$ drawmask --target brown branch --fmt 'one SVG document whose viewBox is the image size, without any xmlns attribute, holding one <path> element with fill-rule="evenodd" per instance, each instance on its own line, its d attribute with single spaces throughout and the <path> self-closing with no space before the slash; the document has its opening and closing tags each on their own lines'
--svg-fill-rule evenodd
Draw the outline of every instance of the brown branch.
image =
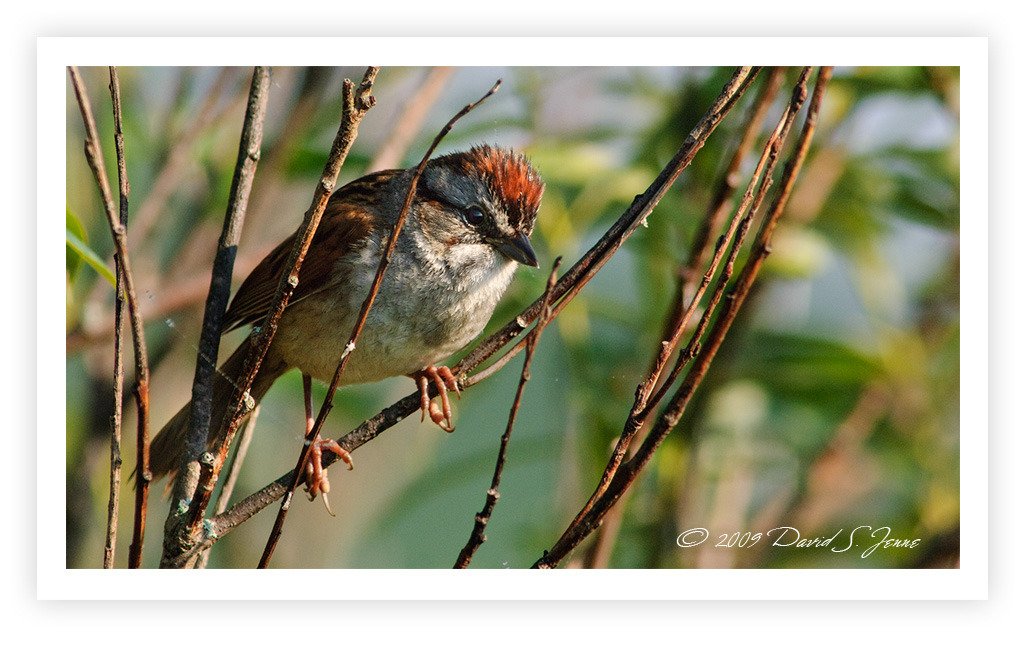
<svg viewBox="0 0 1024 646">
<path fill-rule="evenodd" d="M 227 80 L 234 81 L 238 68 L 228 68 L 218 75 L 191 125 L 182 134 L 174 136 L 175 141 L 149 195 L 138 210 L 129 243 L 137 238 L 143 216 L 164 214 L 166 200 L 189 169 L 190 153 L 196 137 L 235 112 L 236 106 L 243 110 L 248 96 L 243 84 L 218 108 Z M 310 123 L 316 104 L 326 85 L 323 81 L 329 74 L 325 68 L 311 68 L 310 79 L 303 88 L 303 93 L 275 138 L 276 143 L 264 144 L 260 157 L 261 181 L 252 187 L 246 217 L 248 231 L 262 230 L 263 214 L 275 211 L 275 191 L 269 191 L 267 187 L 277 187 L 279 182 L 276 178 L 290 149 L 287 143 L 295 139 Z M 170 314 L 204 301 L 209 293 L 210 272 L 208 267 L 206 273 L 185 277 L 169 285 L 164 284 L 165 276 L 150 276 L 153 285 L 141 302 L 144 320 L 162 319 Z M 112 338 L 111 322 L 101 317 L 89 317 L 66 336 L 66 352 L 76 353 Z M 244 279 L 274 245 L 241 254 L 235 261 L 235 279 Z M 204 244 L 207 232 L 200 227 L 185 245 Z M 102 295 L 102 286 L 98 285 L 89 299 L 97 302 Z M 136 275 L 143 283 L 145 276 L 139 276 L 137 266 Z M 159 193 L 163 195 L 158 200 L 153 197 Z"/>
<path fill-rule="evenodd" d="M 302 476 L 302 468 L 308 460 L 312 445 L 318 440 L 321 429 L 333 405 L 333 399 L 340 384 L 341 377 L 365 325 L 367 318 L 375 300 L 401 231 L 414 199 L 417 185 L 432 154 L 443 138 L 449 133 L 456 122 L 478 106 L 497 91 L 501 84 L 500 78 L 480 99 L 465 106 L 451 118 L 436 136 L 413 173 L 406 194 L 404 202 L 383 252 L 368 294 L 364 300 L 350 336 L 340 359 L 313 427 L 306 434 L 294 471 L 294 476 L 285 492 L 273 527 L 258 565 L 260 569 L 267 567 L 282 533 L 284 523 L 294 492 Z"/>
<path fill-rule="evenodd" d="M 188 532 L 179 532 L 173 537 L 166 537 L 161 565 L 179 567 L 183 565 L 179 557 L 184 554 L 195 554 L 194 548 L 199 539 L 195 530 L 204 514 L 220 468 L 224 463 L 227 451 L 243 419 L 255 406 L 248 391 L 271 344 L 281 317 L 298 282 L 298 274 L 335 184 L 342 165 L 355 139 L 360 121 L 376 100 L 370 93 L 379 68 L 369 67 L 358 89 L 354 88 L 352 82 L 346 79 L 343 85 L 343 112 L 340 125 L 310 206 L 295 236 L 295 242 L 285 266 L 290 269 L 282 274 L 266 317 L 253 339 L 239 382 L 239 387 L 235 390 L 217 436 L 222 438 L 213 461 L 213 468 L 201 475 L 189 512 Z"/>
<path fill-rule="evenodd" d="M 711 316 L 713 305 L 709 305 L 688 348 L 680 356 L 691 354 L 694 358 L 694 365 L 633 458 L 623 463 L 604 493 L 583 518 L 573 522 L 553 546 L 533 566 L 540 568 L 553 568 L 601 523 L 606 513 L 635 481 L 656 450 L 679 421 L 694 392 L 701 382 L 724 339 L 758 274 L 761 264 L 770 251 L 771 234 L 784 208 L 809 147 L 824 90 L 831 73 L 831 68 L 822 68 L 819 72 L 812 99 L 798 143 L 786 165 L 779 190 L 763 221 L 752 251 L 723 307 L 702 346 L 699 338 Z M 732 266 L 742 240 L 738 234 L 712 300 L 714 304 L 728 281 Z M 794 91 L 791 104 L 802 104 L 806 96 L 806 80 L 808 69 L 805 69 Z M 774 161 L 766 171 L 761 193 L 766 192 Z M 749 227 L 756 205 L 745 219 L 741 232 Z M 776 156 L 783 142 L 779 138 L 774 145 Z"/>
<path fill-rule="evenodd" d="M 501 476 L 505 465 L 508 446 L 527 381 L 531 378 L 530 368 L 534 352 L 540 336 L 551 317 L 550 298 L 556 280 L 558 267 L 561 262 L 561 257 L 557 257 L 553 264 L 542 299 L 542 309 L 533 330 L 527 337 L 523 366 L 521 371 L 520 378 L 509 414 L 506 428 L 501 438 L 491 483 L 486 493 L 485 504 L 481 512 L 475 515 L 474 524 L 470 537 L 458 556 L 453 568 L 458 570 L 467 568 L 476 552 L 486 539 L 484 532 L 498 500 L 500 496 L 499 489 Z"/>
<path fill-rule="evenodd" d="M 698 281 L 702 275 L 700 268 L 704 266 L 713 248 L 714 233 L 720 231 L 728 213 L 730 204 L 741 178 L 740 172 L 742 163 L 749 153 L 762 127 L 762 123 L 784 79 L 784 67 L 772 67 L 758 96 L 751 106 L 745 121 L 745 126 L 714 191 L 714 196 L 694 235 L 687 258 L 677 271 L 677 282 L 671 316 L 667 318 L 662 338 L 668 340 L 672 338 L 686 312 L 686 303 L 693 301 Z M 664 344 L 653 360 L 650 371 L 657 382 L 665 365 L 676 347 Z"/>
<path fill-rule="evenodd" d="M 415 91 L 406 101 L 406 108 L 390 129 L 388 137 L 369 163 L 367 173 L 380 170 L 399 167 L 416 134 L 420 131 L 429 112 L 440 96 L 443 89 L 454 71 L 453 67 L 435 67 L 429 69 Z"/>
<path fill-rule="evenodd" d="M 607 568 L 613 555 L 615 544 L 621 530 L 630 491 L 627 491 L 609 510 L 599 527 L 595 532 L 595 537 L 584 553 L 580 567 L 587 569 L 600 569 Z M 631 456 L 636 451 L 634 446 L 630 451 Z M 566 567 L 573 567 L 572 562 Z"/>
<path fill-rule="evenodd" d="M 90 102 L 77 67 L 71 66 L 68 71 L 81 113 L 86 131 L 84 149 L 87 161 L 98 184 L 114 243 L 127 300 L 132 331 L 136 378 L 134 393 L 137 405 L 137 445 L 138 461 L 136 485 L 135 518 L 129 557 L 129 567 L 138 567 L 141 563 L 141 551 L 145 528 L 145 517 L 149 482 L 151 478 L 148 467 L 149 440 L 148 435 L 149 408 L 148 393 L 149 375 L 147 354 L 144 335 L 127 247 L 126 227 L 121 221 L 121 215 L 115 209 L 99 143 L 97 129 Z M 112 72 L 111 93 L 115 103 L 115 129 L 120 133 L 120 96 L 116 73 Z M 125 218 L 127 211 L 127 194 L 123 193 L 121 197 Z M 123 147 L 119 156 L 119 169 L 123 164 Z M 127 175 L 122 179 L 127 190 Z"/>
<path fill-rule="evenodd" d="M 120 265 L 116 263 L 116 286 L 114 336 L 114 361 L 113 412 L 111 418 L 109 497 L 108 501 L 106 537 L 104 546 L 103 567 L 108 569 L 113 567 L 119 514 L 122 457 L 121 456 L 121 436 L 124 371 L 122 350 L 123 316 L 124 299 Z"/>
<path fill-rule="evenodd" d="M 800 104 L 792 101 L 781 117 L 772 136 L 768 140 L 725 232 L 717 239 L 708 267 L 685 309 L 673 311 L 669 319 L 673 324 L 666 338 L 660 342 L 650 374 L 638 385 L 633 405 L 627 417 L 623 430 L 594 492 L 569 526 L 580 522 L 606 490 L 627 453 L 632 442 L 670 387 L 689 358 L 688 349 L 680 353 L 678 362 L 652 399 L 652 394 L 669 360 L 674 353 L 691 319 L 725 256 L 726 246 L 735 236 L 734 251 L 742 243 L 751 214 L 757 211 L 770 183 L 770 178 L 778 152 L 778 147 L 787 135 Z M 723 219 L 728 209 L 726 191 L 720 191 L 705 220 Z M 771 99 L 773 82 L 770 78 L 767 84 L 768 91 L 762 94 L 754 109 L 754 114 L 763 111 Z M 742 160 L 745 145 L 742 140 L 727 172 L 732 171 L 733 163 L 738 168 Z M 714 311 L 719 293 L 705 309 L 705 319 Z M 731 255 L 727 267 L 730 273 L 735 255 Z M 755 200 L 754 191 L 760 181 L 761 188 Z M 701 334 L 695 333 L 693 338 L 698 340 Z M 680 299 L 677 307 L 687 301 Z M 748 132 L 757 130 L 748 126 Z M 754 138 L 745 134 L 744 139 Z"/>
<path fill-rule="evenodd" d="M 674 157 L 644 193 L 636 198 L 633 203 L 583 257 L 559 279 L 552 290 L 551 300 L 560 299 L 553 307 L 552 319 L 561 311 L 641 224 L 682 171 L 686 168 L 714 130 L 743 94 L 753 79 L 750 67 L 739 68 L 706 113 L 689 134 Z M 474 374 L 470 374 L 519 335 L 539 314 L 541 303 L 540 299 L 526 308 L 504 326 L 483 341 L 453 368 L 463 389 L 472 387 L 494 373 L 493 366 L 503 365 L 526 345 L 522 341 L 511 348 L 490 367 Z M 196 551 L 206 548 L 266 507 L 283 496 L 288 484 L 295 478 L 295 472 L 288 472 L 209 521 L 210 531 L 196 547 Z M 419 409 L 420 395 L 414 392 L 381 411 L 338 440 L 340 446 L 350 453 Z M 333 453 L 325 453 L 322 464 L 327 468 L 337 459 Z M 431 384 L 430 395 L 436 397 L 436 388 Z M 191 555 L 186 553 L 180 559 L 183 563 Z"/>
<path fill-rule="evenodd" d="M 114 564 L 119 513 L 121 473 L 121 430 L 124 372 L 122 347 L 123 315 L 125 301 L 123 279 L 120 261 L 115 254 L 115 275 L 114 368 L 114 384 L 113 388 L 114 410 L 112 417 L 109 491 L 107 529 L 104 551 L 103 568 L 110 569 Z M 115 123 L 115 146 L 118 170 L 119 188 L 119 222 L 122 227 L 127 227 L 129 187 L 124 156 L 124 145 L 121 118 L 119 85 L 116 67 L 109 67 L 110 85 Z"/>
<path fill-rule="evenodd" d="M 189 423 L 182 460 L 174 484 L 171 509 L 165 524 L 165 535 L 174 535 L 181 531 L 180 525 L 185 520 L 177 511 L 177 505 L 194 498 L 201 471 L 200 458 L 207 447 L 212 414 L 212 392 L 223 320 L 229 299 L 234 262 L 262 144 L 263 128 L 269 94 L 270 68 L 256 66 L 253 71 L 234 172 L 221 233 L 213 264 L 198 347 L 192 392 Z"/>
<path fill-rule="evenodd" d="M 677 301 L 689 301 L 701 276 L 700 268 L 704 266 L 713 247 L 713 233 L 720 230 L 729 210 L 729 204 L 740 183 L 742 162 L 746 158 L 763 126 L 763 122 L 784 80 L 785 68 L 773 67 L 769 72 L 760 93 L 751 107 L 747 116 L 744 129 L 714 192 L 714 197 L 694 236 L 686 263 L 679 272 L 680 279 L 676 295 Z M 682 305 L 676 304 L 676 311 L 682 311 Z"/>
<path fill-rule="evenodd" d="M 214 514 L 220 514 L 226 509 L 238 480 L 254 434 L 254 430 L 258 420 L 261 406 L 257 405 L 249 416 L 243 429 L 228 468 L 228 474 L 223 485 L 213 498 Z M 210 550 L 206 550 L 201 553 L 196 561 L 195 568 L 202 569 L 206 567 L 210 554 Z"/>
<path fill-rule="evenodd" d="M 219 493 L 219 497 L 215 500 L 214 509 L 216 514 L 222 513 L 226 508 L 238 479 L 253 436 L 255 427 L 259 416 L 260 408 L 258 404 L 247 420 L 232 460 L 229 466 L 228 475 Z"/>
</svg>

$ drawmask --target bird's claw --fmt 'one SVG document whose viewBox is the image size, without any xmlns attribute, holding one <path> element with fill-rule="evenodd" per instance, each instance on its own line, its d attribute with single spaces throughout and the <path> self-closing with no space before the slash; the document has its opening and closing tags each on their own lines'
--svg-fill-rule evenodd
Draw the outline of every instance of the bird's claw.
<svg viewBox="0 0 1024 646">
<path fill-rule="evenodd" d="M 334 517 L 327 496 L 330 490 L 330 484 L 327 474 L 322 465 L 322 457 L 325 450 L 332 452 L 348 465 L 349 471 L 355 467 L 350 453 L 342 447 L 333 439 L 318 439 L 311 445 L 305 468 L 305 490 L 308 494 L 311 501 L 316 498 L 317 494 L 322 494 L 327 511 Z"/>
<path fill-rule="evenodd" d="M 453 390 L 459 398 L 461 395 L 457 380 L 449 368 L 445 366 L 430 366 L 410 375 L 416 382 L 420 393 L 421 423 L 429 414 L 431 421 L 447 432 L 451 432 L 455 430 L 448 392 Z M 429 397 L 429 385 L 431 381 L 436 385 L 441 403 L 440 407 Z"/>
</svg>

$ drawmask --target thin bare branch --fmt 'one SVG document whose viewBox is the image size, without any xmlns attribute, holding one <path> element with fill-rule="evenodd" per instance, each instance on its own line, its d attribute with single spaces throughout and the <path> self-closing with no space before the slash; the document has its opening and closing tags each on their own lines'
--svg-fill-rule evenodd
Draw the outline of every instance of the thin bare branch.
<svg viewBox="0 0 1024 646">
<path fill-rule="evenodd" d="M 104 551 L 103 568 L 113 568 L 119 517 L 121 470 L 121 430 L 124 374 L 123 353 L 123 315 L 125 301 L 123 279 L 119 258 L 115 254 L 115 273 L 114 354 L 114 384 L 113 389 L 114 409 L 111 426 L 111 438 L 110 469 L 107 529 Z M 127 226 L 129 188 L 124 152 L 119 85 L 116 67 L 109 67 L 109 74 L 115 124 L 115 146 L 119 183 L 119 222 L 123 228 Z"/>
<path fill-rule="evenodd" d="M 641 224 L 681 172 L 686 168 L 714 130 L 743 94 L 754 77 L 750 67 L 739 68 L 718 97 L 682 144 L 678 152 L 644 194 L 637 197 L 634 202 L 591 249 L 558 280 L 551 292 L 552 302 L 561 299 L 552 306 L 552 319 L 559 313 Z M 463 389 L 472 387 L 494 372 L 488 368 L 474 374 L 470 373 L 496 354 L 531 324 L 540 312 L 542 301 L 538 299 L 496 332 L 482 342 L 453 368 Z M 294 471 L 284 475 L 210 520 L 210 530 L 195 550 L 206 548 L 263 509 L 282 497 L 295 475 Z M 391 405 L 338 440 L 339 445 L 350 453 L 419 409 L 420 395 L 414 392 Z M 504 363 L 526 346 L 523 339 L 495 362 Z M 323 461 L 325 467 L 333 463 L 337 457 L 332 453 L 325 453 Z M 436 388 L 430 385 L 430 396 L 436 396 Z"/>
<path fill-rule="evenodd" d="M 609 510 L 605 516 L 600 527 L 596 530 L 594 539 L 586 549 L 581 562 L 580 567 L 587 569 L 602 569 L 608 567 L 614 552 L 615 544 L 621 530 L 624 514 L 631 491 L 627 491 Z M 630 454 L 635 453 L 635 446 L 631 449 Z M 566 567 L 573 567 L 572 561 Z"/>
<path fill-rule="evenodd" d="M 534 352 L 540 336 L 551 317 L 550 299 L 552 290 L 556 281 L 558 268 L 561 262 L 561 257 L 557 257 L 553 264 L 542 299 L 542 309 L 533 330 L 528 336 L 520 378 L 509 414 L 506 428 L 500 440 L 499 450 L 490 486 L 487 491 L 484 508 L 475 516 L 473 529 L 469 538 L 457 558 L 454 569 L 463 569 L 467 568 L 476 552 L 486 539 L 484 532 L 498 500 L 500 496 L 499 488 L 501 476 L 505 465 L 508 446 L 527 381 L 531 378 L 530 368 Z"/>
<path fill-rule="evenodd" d="M 226 509 L 238 480 L 254 434 L 255 427 L 259 418 L 260 408 L 258 404 L 248 418 L 240 436 L 228 468 L 228 474 L 221 489 L 215 493 L 213 500 L 214 514 L 220 514 Z M 199 556 L 195 565 L 196 570 L 206 568 L 210 554 L 210 550 L 205 550 Z"/>
<path fill-rule="evenodd" d="M 686 305 L 694 300 L 694 295 L 704 267 L 713 249 L 714 234 L 720 231 L 728 213 L 731 201 L 740 183 L 742 162 L 746 158 L 763 126 L 764 119 L 779 90 L 784 79 L 785 67 L 772 67 L 769 71 L 759 94 L 750 107 L 743 130 L 714 191 L 714 196 L 694 235 L 688 255 L 677 271 L 677 284 L 670 316 L 666 320 L 662 338 L 670 342 L 675 332 L 686 325 L 680 323 L 688 311 Z M 657 384 L 667 363 L 678 344 L 678 340 L 674 343 L 664 343 L 655 355 L 649 372 L 654 377 L 646 380 L 650 388 Z M 649 397 L 650 389 L 644 392 L 644 398 Z"/>
<path fill-rule="evenodd" d="M 763 260 L 770 251 L 771 234 L 784 208 L 809 147 L 824 90 L 831 73 L 831 68 L 821 68 L 810 105 L 798 143 L 786 165 L 780 188 L 763 221 L 752 251 L 722 309 L 702 344 L 700 339 L 727 284 L 745 231 L 749 226 L 769 183 L 774 160 L 769 163 L 758 199 L 751 211 L 744 219 L 740 230 L 733 242 L 729 257 L 711 301 L 688 347 L 679 356 L 691 355 L 694 359 L 694 364 L 653 428 L 644 440 L 634 457 L 622 463 L 606 490 L 587 513 L 573 522 L 553 546 L 533 566 L 540 568 L 553 568 L 602 522 L 607 512 L 633 483 L 671 430 L 676 426 L 693 394 L 705 375 L 756 278 Z M 805 69 L 794 90 L 791 104 L 801 105 L 806 97 L 806 81 L 809 69 Z M 777 156 L 782 144 L 782 136 L 773 141 L 773 158 Z"/>
<path fill-rule="evenodd" d="M 129 557 L 129 567 L 138 567 L 141 563 L 141 552 L 145 528 L 145 517 L 148 494 L 148 487 L 151 477 L 148 466 L 149 439 L 148 434 L 149 410 L 148 390 L 149 378 L 148 361 L 143 327 L 139 310 L 127 246 L 126 226 L 121 222 L 121 215 L 115 208 L 105 168 L 95 120 L 87 93 L 77 68 L 72 66 L 68 68 L 69 75 L 82 116 L 86 132 L 84 148 L 86 158 L 98 184 L 114 242 L 128 306 L 133 338 L 136 379 L 134 392 L 137 405 L 137 445 L 138 461 L 136 485 L 135 519 Z M 120 96 L 115 71 L 111 81 L 111 92 L 115 102 L 115 129 L 120 133 Z M 122 208 L 127 209 L 127 193 L 122 198 Z M 120 156 L 119 167 L 123 162 L 123 148 Z M 127 178 L 125 174 L 124 185 L 127 189 Z"/>
<path fill-rule="evenodd" d="M 700 268 L 704 267 L 713 248 L 714 233 L 720 231 L 728 213 L 730 203 L 740 184 L 742 163 L 749 153 L 763 127 L 764 120 L 785 78 L 785 67 L 772 67 L 767 73 L 764 84 L 746 116 L 745 125 L 732 155 L 715 189 L 713 198 L 694 236 L 686 262 L 679 272 L 680 278 L 676 298 L 685 302 L 692 300 L 694 291 L 701 276 Z M 677 305 L 675 309 L 681 312 L 683 306 Z"/>
<path fill-rule="evenodd" d="M 333 405 L 333 399 L 340 384 L 341 377 L 362 332 L 397 243 L 398 238 L 414 199 L 417 185 L 435 149 L 452 128 L 456 122 L 478 106 L 497 91 L 501 84 L 500 78 L 480 99 L 463 107 L 457 114 L 452 117 L 436 136 L 413 173 L 403 204 L 384 250 L 368 294 L 361 307 L 348 342 L 338 364 L 315 422 L 306 436 L 294 471 L 295 475 L 285 493 L 275 522 L 258 566 L 262 569 L 267 567 L 279 540 L 294 491 L 301 479 L 302 467 L 308 459 L 312 445 L 317 441 L 320 431 Z"/>
<path fill-rule="evenodd" d="M 113 568 L 119 515 L 121 475 L 122 408 L 124 375 L 122 334 L 123 330 L 123 310 L 124 306 L 123 287 L 119 263 L 116 267 L 116 287 L 114 337 L 114 361 L 113 412 L 111 417 L 109 497 L 108 501 L 106 537 L 104 546 L 103 567 L 106 569 Z"/>
</svg>

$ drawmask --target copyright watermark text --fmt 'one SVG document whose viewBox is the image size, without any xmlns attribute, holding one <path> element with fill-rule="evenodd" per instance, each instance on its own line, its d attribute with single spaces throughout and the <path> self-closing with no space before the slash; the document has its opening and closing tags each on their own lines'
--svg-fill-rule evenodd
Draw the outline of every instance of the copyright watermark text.
<svg viewBox="0 0 1024 646">
<path fill-rule="evenodd" d="M 773 528 L 762 532 L 733 532 L 714 535 L 714 542 L 708 543 L 713 536 L 707 528 L 699 527 L 686 530 L 677 536 L 676 543 L 681 548 L 691 548 L 707 544 L 715 548 L 750 548 L 759 544 L 782 548 L 809 549 L 826 549 L 835 553 L 841 553 L 853 550 L 861 550 L 860 558 L 868 558 L 878 550 L 901 549 L 914 549 L 920 545 L 922 539 L 894 536 L 891 528 L 887 526 L 876 527 L 862 525 L 850 530 L 841 529 L 830 535 L 806 537 L 796 528 L 787 526 Z"/>
</svg>

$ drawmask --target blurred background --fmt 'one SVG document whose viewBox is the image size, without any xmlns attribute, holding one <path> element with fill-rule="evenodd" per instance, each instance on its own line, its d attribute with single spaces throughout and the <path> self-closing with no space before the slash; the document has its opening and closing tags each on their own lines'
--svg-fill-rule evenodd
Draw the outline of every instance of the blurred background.
<svg viewBox="0 0 1024 646">
<path fill-rule="evenodd" d="M 564 565 L 586 567 L 956 567 L 959 562 L 959 74 L 956 68 L 838 68 L 827 92 L 814 143 L 760 280 L 684 417 L 618 511 Z M 502 77 L 502 91 L 458 124 L 438 154 L 485 142 L 524 150 L 548 184 L 533 240 L 544 269 L 559 254 L 574 262 L 652 181 L 732 74 L 729 68 L 383 68 L 374 88 L 378 105 L 368 113 L 341 176 L 342 183 L 375 169 L 414 165 L 447 118 Z M 497 506 L 472 567 L 529 567 L 556 539 L 593 490 L 660 338 L 680 267 L 757 87 L 717 129 L 653 215 L 543 335 L 512 440 Z M 237 151 L 251 69 L 121 68 L 126 154 L 131 187 L 129 243 L 150 351 L 152 433 L 189 400 L 202 308 Z M 276 567 L 450 567 L 469 535 L 475 514 L 482 507 L 522 361 L 518 359 L 455 402 L 457 431 L 450 436 L 412 416 L 354 453 L 355 471 L 332 470 L 332 519 L 319 502 L 294 504 L 273 562 Z M 107 505 L 111 403 L 113 287 L 79 252 L 85 246 L 112 269 L 112 244 L 94 180 L 82 155 L 83 125 L 69 85 L 67 96 L 67 227 L 80 244 L 67 253 L 67 567 L 101 566 Z M 275 244 L 294 231 L 307 207 L 339 120 L 341 79 L 361 79 L 363 68 L 274 68 L 263 148 L 236 265 L 236 285 Z M 264 399 L 252 447 L 234 497 L 242 498 L 292 468 L 304 430 L 300 376 L 291 372 Z M 921 538 L 919 547 L 872 552 L 770 547 L 714 547 L 720 536 L 790 526 L 811 539 L 862 526 L 893 528 L 890 538 Z M 413 389 L 410 380 L 398 378 L 340 390 L 326 428 L 335 438 Z M 275 513 L 266 510 L 218 542 L 210 567 L 255 567 Z M 106 68 L 83 68 L 110 171 L 116 170 Z M 116 565 L 124 566 L 130 540 L 132 496 L 126 477 L 134 467 L 134 406 L 129 398 L 124 406 L 125 479 Z M 546 271 L 521 269 L 485 334 L 501 325 L 542 292 Z M 145 566 L 157 565 L 167 503 L 158 482 L 151 497 Z M 699 547 L 679 548 L 677 536 L 700 526 L 712 537 Z M 223 338 L 222 357 L 246 336 L 240 330 Z M 785 85 L 768 120 L 776 121 L 789 92 Z"/>
</svg>

